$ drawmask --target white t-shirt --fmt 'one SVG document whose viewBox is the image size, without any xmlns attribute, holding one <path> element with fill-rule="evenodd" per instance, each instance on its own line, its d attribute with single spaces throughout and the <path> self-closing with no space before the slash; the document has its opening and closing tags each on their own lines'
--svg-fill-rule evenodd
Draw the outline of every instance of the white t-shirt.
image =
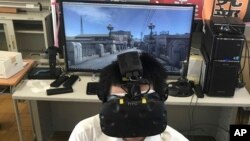
<svg viewBox="0 0 250 141">
<path fill-rule="evenodd" d="M 95 115 L 95 116 L 85 119 L 79 122 L 75 127 L 70 136 L 69 141 L 123 141 L 123 139 L 121 138 L 111 137 L 104 134 L 101 130 L 100 124 L 99 115 Z M 186 138 L 181 134 L 169 126 L 168 125 L 164 132 L 158 135 L 146 137 L 144 141 L 188 141 L 188 139 Z"/>
</svg>

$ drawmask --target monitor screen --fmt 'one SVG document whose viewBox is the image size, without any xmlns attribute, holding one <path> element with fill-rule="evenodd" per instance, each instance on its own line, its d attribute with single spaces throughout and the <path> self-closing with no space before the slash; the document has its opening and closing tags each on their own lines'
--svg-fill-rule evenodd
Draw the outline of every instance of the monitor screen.
<svg viewBox="0 0 250 141">
<path fill-rule="evenodd" d="M 93 72 L 97 72 L 109 64 L 116 59 L 118 54 L 131 51 L 146 52 L 151 54 L 161 62 L 169 73 L 179 75 L 180 73 L 181 65 L 184 60 L 188 61 L 191 43 L 191 32 L 194 15 L 194 11 L 195 7 L 192 5 L 172 5 L 160 4 L 138 3 L 127 3 L 121 2 L 117 3 L 113 2 L 89 1 L 82 1 L 62 0 L 61 4 L 62 16 L 62 25 L 64 30 L 65 42 L 65 61 L 67 71 Z"/>
</svg>

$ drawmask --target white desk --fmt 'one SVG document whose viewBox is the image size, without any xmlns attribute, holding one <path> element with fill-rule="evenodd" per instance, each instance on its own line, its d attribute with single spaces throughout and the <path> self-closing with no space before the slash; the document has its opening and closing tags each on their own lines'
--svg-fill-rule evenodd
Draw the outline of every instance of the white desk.
<svg viewBox="0 0 250 141">
<path fill-rule="evenodd" d="M 48 89 L 50 84 L 53 80 L 29 80 L 25 81 L 18 87 L 16 91 L 13 95 L 14 106 L 16 114 L 19 133 L 20 141 L 23 141 L 21 124 L 18 107 L 17 100 L 26 100 L 30 102 L 30 106 L 32 113 L 33 123 L 36 136 L 38 141 L 45 141 L 53 131 L 63 130 L 67 129 L 71 131 L 75 124 L 81 119 L 98 113 L 101 103 L 96 96 L 86 95 L 86 90 L 87 82 L 92 82 L 91 77 L 81 77 L 81 81 L 76 82 L 73 87 L 74 92 L 72 93 L 48 96 L 46 94 L 46 89 Z M 202 114 L 202 116 L 211 116 L 207 118 L 216 120 L 214 124 L 222 124 L 227 125 L 234 122 L 237 109 L 237 107 L 250 107 L 250 96 L 246 89 L 242 88 L 243 89 L 237 89 L 234 97 L 230 98 L 209 97 L 205 96 L 205 98 L 199 99 L 194 95 L 194 96 L 187 97 L 183 98 L 179 97 L 171 97 L 170 95 L 166 102 L 166 106 L 174 108 L 174 110 L 168 112 L 170 117 L 168 117 L 170 123 L 176 119 L 175 117 L 169 118 L 173 115 L 176 116 L 180 116 L 178 112 L 190 114 L 190 107 L 195 107 L 196 111 Z M 219 113 L 221 115 L 214 115 L 210 112 L 210 108 L 218 114 Z M 73 126 L 71 121 L 70 123 L 71 118 L 74 120 Z M 187 117 L 176 117 L 181 119 Z M 185 122 L 189 120 L 187 119 L 182 121 Z M 75 118 L 76 116 L 80 116 L 80 118 Z M 189 108 L 184 110 L 183 107 Z M 214 133 L 219 135 L 219 132 Z M 69 117 L 67 120 L 67 115 Z"/>
</svg>

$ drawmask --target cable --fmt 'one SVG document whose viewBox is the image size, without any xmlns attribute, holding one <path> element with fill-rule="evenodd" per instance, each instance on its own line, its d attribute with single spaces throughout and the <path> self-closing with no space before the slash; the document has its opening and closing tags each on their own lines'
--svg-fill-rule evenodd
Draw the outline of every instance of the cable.
<svg viewBox="0 0 250 141">
<path fill-rule="evenodd" d="M 206 30 L 205 32 L 205 18 L 203 17 L 204 15 L 204 0 L 202 0 L 202 17 L 201 15 L 203 25 L 202 30 L 205 35 Z"/>
<path fill-rule="evenodd" d="M 193 123 L 193 119 L 192 115 L 190 115 L 192 108 L 192 102 L 194 97 L 194 93 L 191 98 L 191 100 L 189 104 L 188 114 L 189 116 L 188 115 L 189 125 L 189 132 L 188 133 L 189 135 L 192 130 L 192 123 L 193 125 L 192 121 Z"/>
<path fill-rule="evenodd" d="M 246 43 L 246 46 L 247 48 L 246 48 L 247 50 L 245 51 L 244 60 L 243 60 L 243 66 L 241 70 L 239 73 L 242 73 L 243 70 L 244 70 L 245 67 L 245 63 L 246 63 L 246 57 L 248 57 L 249 56 L 249 50 L 247 46 L 247 43 Z M 245 38 L 245 37 L 244 37 Z M 245 40 L 245 39 L 244 40 Z"/>
<path fill-rule="evenodd" d="M 249 60 L 250 62 L 249 51 L 248 44 L 246 38 L 244 34 L 243 35 L 243 36 L 245 44 L 246 49 L 245 50 L 245 55 L 242 57 L 244 57 L 243 61 L 243 65 L 238 74 L 240 80 L 242 84 L 240 84 L 242 88 L 244 86 L 243 73 L 244 67 L 245 69 L 246 61 L 246 57 L 248 60 L 248 68 L 249 66 L 248 72 L 250 75 L 250 69 L 249 71 L 250 67 L 250 66 L 249 62 L 250 64 Z"/>
<path fill-rule="evenodd" d="M 232 2 L 230 0 L 230 3 L 228 11 L 227 17 L 231 16 L 229 15 L 232 7 Z"/>
<path fill-rule="evenodd" d="M 246 37 L 244 35 L 245 47 L 246 45 L 245 54 L 243 57 L 244 57 L 243 61 L 243 65 L 238 73 L 238 78 L 239 80 L 237 81 L 241 81 L 237 84 L 237 88 L 238 86 L 239 88 L 244 86 L 245 84 L 244 85 L 243 75 L 243 71 L 245 67 L 246 63 L 246 58 L 248 58 L 248 62 L 249 60 L 249 49 L 247 43 Z M 248 68 L 249 66 L 249 62 L 248 63 Z"/>
<path fill-rule="evenodd" d="M 199 99 L 197 96 L 196 101 L 191 114 L 192 118 L 193 121 L 194 119 L 193 120 L 194 117 L 194 112 L 197 106 L 198 102 L 198 98 Z"/>
<path fill-rule="evenodd" d="M 198 123 L 196 124 L 192 121 L 194 121 L 195 110 L 196 110 L 199 98 L 197 96 L 197 98 L 194 105 L 192 106 L 194 107 L 190 107 L 189 112 L 189 121 L 190 119 L 189 123 L 190 129 L 188 130 L 183 130 L 181 131 L 186 132 L 190 135 L 191 135 L 190 133 L 194 131 L 198 130 L 205 134 L 206 136 L 206 132 L 202 126 L 209 126 L 214 127 L 221 130 L 225 132 L 229 135 L 229 129 L 226 128 L 222 126 L 216 124 L 208 123 Z M 193 95 L 191 101 L 189 105 L 191 106 L 192 101 L 193 99 Z M 229 140 L 227 138 L 229 137 L 225 136 L 225 140 Z"/>
</svg>

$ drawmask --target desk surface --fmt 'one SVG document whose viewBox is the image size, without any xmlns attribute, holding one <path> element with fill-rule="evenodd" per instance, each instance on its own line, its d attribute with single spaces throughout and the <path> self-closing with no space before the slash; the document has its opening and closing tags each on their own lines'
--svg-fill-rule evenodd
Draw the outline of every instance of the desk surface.
<svg viewBox="0 0 250 141">
<path fill-rule="evenodd" d="M 91 102 L 100 102 L 97 96 L 95 95 L 86 95 L 86 90 L 87 82 L 91 82 L 93 81 L 91 77 L 81 77 L 81 81 L 77 81 L 73 86 L 74 93 L 70 93 L 48 96 L 46 94 L 46 89 L 50 88 L 50 83 L 54 80 L 26 80 L 20 85 L 19 86 L 13 95 L 12 94 L 13 99 L 35 100 L 40 101 L 58 101 Z M 190 105 L 191 102 L 193 104 L 191 105 L 212 106 L 218 106 L 239 107 L 250 107 L 250 96 L 248 92 L 245 88 L 240 88 L 242 89 L 236 89 L 234 97 L 227 98 L 221 97 L 209 97 L 205 95 L 205 96 L 206 97 L 197 99 L 196 95 L 188 97 L 175 97 L 169 96 L 169 97 L 166 102 L 166 104 L 171 105 Z"/>
<path fill-rule="evenodd" d="M 0 85 L 9 86 L 13 86 L 17 84 L 32 67 L 34 64 L 34 60 L 24 60 L 24 62 L 28 62 L 27 63 L 22 70 L 17 73 L 11 77 L 7 79 L 0 79 Z"/>
</svg>

